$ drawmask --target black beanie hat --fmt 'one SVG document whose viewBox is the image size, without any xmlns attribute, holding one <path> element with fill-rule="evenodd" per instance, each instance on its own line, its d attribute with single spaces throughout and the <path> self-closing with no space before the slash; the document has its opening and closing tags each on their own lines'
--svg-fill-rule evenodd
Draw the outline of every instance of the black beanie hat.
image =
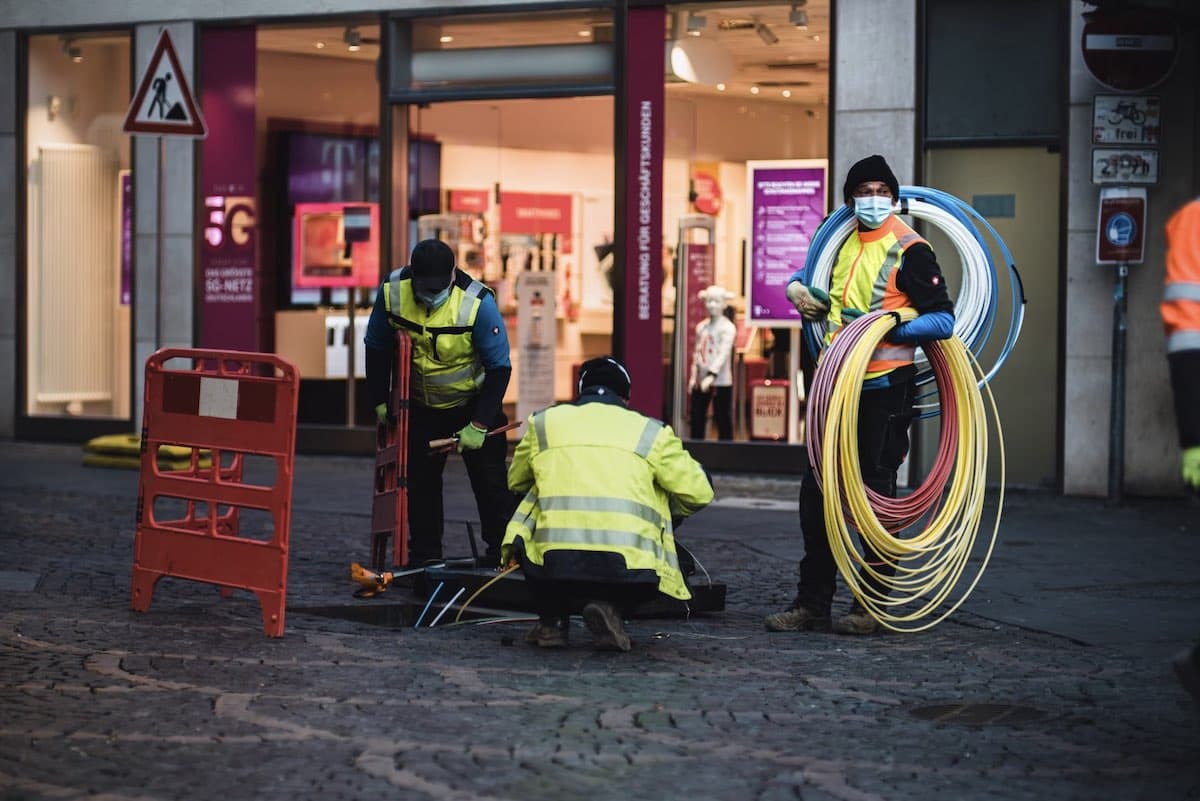
<svg viewBox="0 0 1200 801">
<path fill-rule="evenodd" d="M 605 388 L 627 401 L 630 396 L 631 380 L 628 372 L 622 364 L 610 356 L 602 356 L 587 361 L 581 366 L 578 389 L 581 394 L 586 388 L 595 386 Z"/>
<path fill-rule="evenodd" d="M 448 286 L 455 264 L 455 255 L 449 246 L 437 239 L 427 239 L 418 243 L 412 251 L 410 263 L 414 292 L 422 293 L 439 292 Z"/>
<path fill-rule="evenodd" d="M 848 172 L 843 191 L 845 203 L 851 202 L 853 190 L 862 183 L 872 181 L 878 181 L 886 183 L 892 192 L 893 199 L 899 200 L 899 185 L 897 179 L 884 158 L 880 155 L 876 154 L 860 160 L 853 165 Z"/>
</svg>

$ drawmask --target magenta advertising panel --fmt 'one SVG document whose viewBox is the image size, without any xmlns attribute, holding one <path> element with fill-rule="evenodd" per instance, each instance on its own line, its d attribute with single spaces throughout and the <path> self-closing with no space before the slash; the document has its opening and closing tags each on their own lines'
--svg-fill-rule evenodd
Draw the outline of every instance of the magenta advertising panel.
<svg viewBox="0 0 1200 801">
<path fill-rule="evenodd" d="M 826 215 L 827 163 L 823 160 L 747 161 L 747 195 L 750 199 L 750 240 L 747 252 L 747 319 L 753 324 L 781 327 L 799 327 L 803 320 L 786 296 L 786 282 L 792 273 L 804 265 L 813 235 Z"/>
<path fill-rule="evenodd" d="M 687 293 L 685 311 L 686 347 L 684 353 L 685 362 L 683 375 L 688 378 L 691 374 L 696 335 L 696 326 L 708 318 L 705 300 L 700 299 L 700 292 L 712 285 L 714 280 L 714 253 L 712 243 L 686 243 L 685 248 L 686 259 L 685 266 L 687 275 L 685 284 Z"/>
<path fill-rule="evenodd" d="M 363 138 L 297 133 L 288 138 L 288 198 L 291 203 L 312 203 L 355 202 L 367 199 L 367 140 Z"/>
<path fill-rule="evenodd" d="M 662 167 L 664 144 L 664 49 L 665 10 L 661 7 L 630 8 L 628 14 L 624 101 L 625 185 L 622 210 L 624 238 L 618 255 L 623 277 L 621 318 L 614 321 L 622 330 L 623 351 L 620 355 L 632 377 L 631 408 L 658 419 L 663 413 L 662 321 L 661 298 L 663 276 L 662 207 Z"/>
<path fill-rule="evenodd" d="M 252 25 L 234 28 L 201 30 L 200 78 L 202 113 L 209 127 L 209 135 L 201 144 L 200 193 L 202 197 L 203 235 L 199 256 L 201 280 L 200 347 L 248 351 L 259 350 L 257 311 L 256 161 L 255 148 L 256 31 Z"/>
<path fill-rule="evenodd" d="M 122 170 L 120 174 L 120 222 L 121 226 L 120 261 L 120 305 L 130 306 L 131 298 L 132 270 L 133 216 L 133 193 L 132 176 L 129 170 Z"/>
<path fill-rule="evenodd" d="M 293 265 L 292 286 L 297 288 L 375 287 L 379 281 L 379 209 L 376 203 L 306 203 L 296 205 L 293 220 Z"/>
</svg>

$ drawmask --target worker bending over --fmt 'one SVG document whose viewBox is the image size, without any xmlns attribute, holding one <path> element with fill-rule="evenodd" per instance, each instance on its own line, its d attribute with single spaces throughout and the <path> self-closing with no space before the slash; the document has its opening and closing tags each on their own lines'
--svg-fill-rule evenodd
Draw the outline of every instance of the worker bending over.
<svg viewBox="0 0 1200 801">
<path fill-rule="evenodd" d="M 897 471 L 909 448 L 909 425 L 914 416 L 915 370 L 913 362 L 915 346 L 925 341 L 949 338 L 953 332 L 953 309 L 940 268 L 928 243 L 895 215 L 894 206 L 899 196 L 899 183 L 883 157 L 875 154 L 852 165 L 843 188 L 844 201 L 853 211 L 858 224 L 837 254 L 828 295 L 802 284 L 800 269 L 788 280 L 787 296 L 807 320 L 829 320 L 826 346 L 855 318 L 869 312 L 914 307 L 920 316 L 894 328 L 873 354 L 864 377 L 843 377 L 863 381 L 857 424 L 859 457 L 864 485 L 889 498 L 897 495 Z M 766 629 L 775 631 L 827 630 L 831 625 L 831 603 L 835 592 L 836 568 L 825 527 L 822 489 L 810 468 L 801 479 L 799 509 L 804 546 L 797 593 L 790 609 L 766 617 Z M 832 622 L 833 631 L 846 634 L 871 634 L 880 626 L 855 599 L 849 613 Z M 878 574 L 889 575 L 895 571 L 864 544 L 866 559 Z M 880 597 L 886 597 L 886 589 L 865 570 L 862 581 Z"/>
<path fill-rule="evenodd" d="M 671 427 L 627 408 L 631 382 L 625 367 L 611 357 L 600 357 L 582 365 L 576 401 L 551 407 L 531 415 L 508 472 L 509 488 L 526 495 L 508 525 L 502 551 L 505 562 L 517 561 L 535 599 L 539 620 L 525 640 L 540 647 L 566 647 L 569 615 L 579 607 L 597 649 L 628 651 L 632 645 L 621 620 L 636 607 L 660 594 L 683 601 L 692 597 L 678 563 L 672 518 L 682 519 L 712 502 L 713 490 L 704 470 L 685 450 Z"/>
<path fill-rule="evenodd" d="M 414 247 L 409 266 L 393 271 L 379 290 L 366 330 L 366 376 L 369 395 L 381 423 L 396 412 L 386 406 L 394 363 L 394 330 L 403 331 L 412 341 L 407 456 L 409 546 L 408 565 L 420 565 L 442 559 L 443 513 L 442 478 L 446 453 L 430 453 L 430 440 L 457 437 L 477 506 L 487 553 L 484 564 L 497 567 L 505 525 L 517 501 L 507 489 L 505 477 L 506 442 L 502 436 L 486 437 L 487 431 L 508 422 L 500 406 L 512 372 L 507 333 L 491 289 L 456 268 L 454 252 L 443 242 L 429 238 Z"/>
</svg>

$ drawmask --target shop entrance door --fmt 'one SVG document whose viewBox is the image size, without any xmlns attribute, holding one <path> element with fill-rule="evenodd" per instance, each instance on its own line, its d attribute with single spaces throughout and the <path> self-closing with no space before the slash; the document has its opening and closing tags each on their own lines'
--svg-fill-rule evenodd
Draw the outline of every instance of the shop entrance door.
<svg viewBox="0 0 1200 801">
<path fill-rule="evenodd" d="M 1039 147 L 933 149 L 926 154 L 926 184 L 953 194 L 982 211 L 1010 249 L 1022 279 L 1027 303 L 1019 342 L 991 384 L 1004 430 L 1008 484 L 1052 488 L 1057 485 L 1057 457 L 1061 439 L 1059 409 L 1059 290 L 1060 262 L 1059 191 L 1060 155 Z M 996 327 L 980 361 L 986 370 L 994 362 L 1004 340 L 1010 305 L 1008 285 L 1003 276 L 999 278 Z M 941 262 L 953 258 L 954 248 L 937 230 L 926 231 Z M 931 458 L 936 448 L 937 426 L 926 426 L 922 436 L 923 451 Z M 999 476 L 998 455 L 991 449 L 988 467 L 988 477 Z"/>
</svg>

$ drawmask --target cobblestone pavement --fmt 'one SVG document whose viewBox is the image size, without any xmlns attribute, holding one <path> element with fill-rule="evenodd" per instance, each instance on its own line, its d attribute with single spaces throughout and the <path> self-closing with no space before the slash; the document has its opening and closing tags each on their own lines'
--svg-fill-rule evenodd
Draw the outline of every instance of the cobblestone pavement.
<svg viewBox="0 0 1200 801">
<path fill-rule="evenodd" d="M 0 799 L 377 799 L 789 799 L 859 801 L 878 799 L 1200 799 L 1197 709 L 1171 676 L 1166 657 L 1200 629 L 1197 508 L 1177 501 L 1134 500 L 1115 510 L 1093 501 L 1036 495 L 1010 497 L 992 567 L 962 610 L 929 633 L 850 638 L 829 634 L 771 634 L 762 629 L 761 617 L 788 604 L 799 550 L 793 483 L 718 476 L 721 502 L 691 522 L 682 534 L 713 577 L 729 584 L 728 611 L 680 620 L 634 620 L 628 626 L 636 644 L 631 654 L 594 653 L 578 620 L 567 651 L 537 650 L 521 640 L 528 623 L 397 628 L 306 614 L 312 606 L 396 603 L 396 590 L 374 601 L 353 601 L 347 564 L 365 558 L 370 462 L 348 457 L 298 457 L 286 635 L 277 641 L 263 636 L 257 602 L 244 592 L 223 600 L 210 585 L 163 580 L 146 615 L 128 610 L 136 474 L 81 468 L 75 447 L 0 442 Z M 452 460 L 448 516 L 455 517 L 468 497 L 458 460 Z"/>
</svg>

